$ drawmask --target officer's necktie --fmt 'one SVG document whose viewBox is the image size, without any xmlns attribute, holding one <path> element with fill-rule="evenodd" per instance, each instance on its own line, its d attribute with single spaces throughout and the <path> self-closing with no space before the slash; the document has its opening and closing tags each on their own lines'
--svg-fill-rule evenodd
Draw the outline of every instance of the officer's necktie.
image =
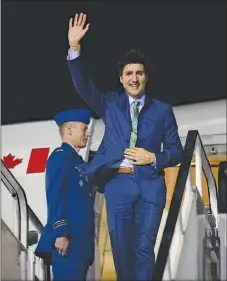
<svg viewBox="0 0 227 281">
<path fill-rule="evenodd" d="M 137 138 L 137 127 L 138 123 L 139 109 L 140 101 L 136 100 L 133 103 L 132 121 L 132 130 L 131 134 L 130 143 L 129 147 L 135 147 L 136 142 Z"/>
</svg>

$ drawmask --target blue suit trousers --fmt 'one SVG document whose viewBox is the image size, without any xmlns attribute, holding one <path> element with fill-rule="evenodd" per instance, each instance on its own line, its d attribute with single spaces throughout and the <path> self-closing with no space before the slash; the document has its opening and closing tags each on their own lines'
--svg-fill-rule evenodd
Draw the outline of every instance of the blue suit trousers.
<svg viewBox="0 0 227 281">
<path fill-rule="evenodd" d="M 154 268 L 155 262 L 154 248 L 159 227 L 164 207 L 158 204 L 147 202 L 141 195 L 134 175 L 128 174 L 119 174 L 106 183 L 105 194 L 107 214 L 108 225 L 112 248 L 115 267 L 117 276 L 117 280 L 151 280 L 152 274 Z"/>
</svg>

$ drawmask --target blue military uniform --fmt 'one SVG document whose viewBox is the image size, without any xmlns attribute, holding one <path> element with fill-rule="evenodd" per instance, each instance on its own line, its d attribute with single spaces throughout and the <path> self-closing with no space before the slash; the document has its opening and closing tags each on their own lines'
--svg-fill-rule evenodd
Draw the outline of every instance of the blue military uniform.
<svg viewBox="0 0 227 281">
<path fill-rule="evenodd" d="M 50 156 L 47 162 L 46 171 L 46 194 L 48 210 L 47 222 L 38 244 L 36 251 L 36 255 L 44 258 L 51 257 L 54 280 L 85 280 L 88 268 L 93 262 L 94 258 L 94 219 L 93 204 L 91 195 L 92 191 L 91 187 L 82 176 L 78 166 L 84 162 L 74 148 L 69 144 L 64 141 L 60 147 L 55 149 Z M 62 112 L 54 118 L 58 125 L 68 121 L 79 121 L 88 124 L 90 120 L 90 113 L 86 110 L 74 110 L 70 111 Z M 66 256 L 60 255 L 54 246 L 55 239 L 62 236 L 67 236 L 69 240 L 69 248 Z"/>
</svg>

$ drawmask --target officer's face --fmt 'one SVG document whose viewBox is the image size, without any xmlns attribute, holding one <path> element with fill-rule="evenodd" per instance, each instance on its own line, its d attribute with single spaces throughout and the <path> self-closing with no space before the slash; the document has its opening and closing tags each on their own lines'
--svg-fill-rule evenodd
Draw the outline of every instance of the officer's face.
<svg viewBox="0 0 227 281">
<path fill-rule="evenodd" d="M 139 63 L 133 63 L 131 64 L 127 64 L 124 68 L 121 75 L 120 80 L 124 88 L 128 95 L 134 98 L 137 98 L 141 96 L 145 90 L 146 85 L 148 78 L 148 76 L 145 71 L 144 65 Z"/>
<path fill-rule="evenodd" d="M 86 147 L 88 139 L 90 135 L 90 133 L 86 124 L 79 122 L 72 122 L 71 129 L 71 139 L 74 147 L 78 148 L 82 148 Z"/>
</svg>

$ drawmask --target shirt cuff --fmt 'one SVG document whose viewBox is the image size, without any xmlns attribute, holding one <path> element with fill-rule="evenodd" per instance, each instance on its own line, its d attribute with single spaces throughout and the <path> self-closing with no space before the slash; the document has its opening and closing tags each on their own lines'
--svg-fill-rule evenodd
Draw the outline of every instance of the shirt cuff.
<svg viewBox="0 0 227 281">
<path fill-rule="evenodd" d="M 68 51 L 67 60 L 71 60 L 75 59 L 80 56 L 81 51 L 74 51 L 70 49 Z"/>
</svg>

